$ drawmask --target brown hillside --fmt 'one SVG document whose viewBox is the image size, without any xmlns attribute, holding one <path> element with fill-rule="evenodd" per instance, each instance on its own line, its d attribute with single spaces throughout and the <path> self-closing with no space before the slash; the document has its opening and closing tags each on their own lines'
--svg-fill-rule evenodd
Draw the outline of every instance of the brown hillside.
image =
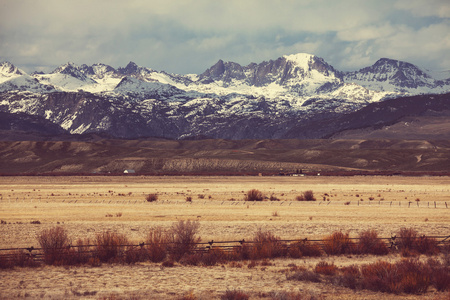
<svg viewBox="0 0 450 300">
<path fill-rule="evenodd" d="M 271 173 L 305 171 L 336 171 L 340 170 L 383 171 L 395 172 L 399 171 L 444 172 L 450 170 L 450 141 L 404 140 L 368 140 L 362 139 L 338 140 L 218 140 L 177 141 L 171 140 L 102 140 L 93 142 L 57 141 L 20 141 L 16 142 L 8 141 L 0 142 L 0 173 L 5 174 L 62 172 L 71 173 L 122 173 L 126 169 L 134 169 L 136 173 L 163 174 L 203 173 L 208 174 L 254 174 L 262 172 Z"/>
</svg>

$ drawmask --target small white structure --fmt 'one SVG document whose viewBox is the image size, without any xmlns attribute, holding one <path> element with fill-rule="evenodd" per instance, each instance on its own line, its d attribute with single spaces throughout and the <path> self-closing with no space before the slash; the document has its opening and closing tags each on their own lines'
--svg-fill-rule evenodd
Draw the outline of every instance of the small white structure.
<svg viewBox="0 0 450 300">
<path fill-rule="evenodd" d="M 126 174 L 134 174 L 135 172 L 135 170 L 131 169 L 126 169 L 126 171 L 125 169 L 123 173 Z"/>
</svg>

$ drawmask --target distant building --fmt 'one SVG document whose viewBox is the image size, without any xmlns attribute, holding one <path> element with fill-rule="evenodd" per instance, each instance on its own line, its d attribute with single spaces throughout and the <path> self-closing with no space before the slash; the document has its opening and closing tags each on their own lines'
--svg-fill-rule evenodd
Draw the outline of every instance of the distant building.
<svg viewBox="0 0 450 300">
<path fill-rule="evenodd" d="M 125 169 L 123 173 L 126 174 L 132 174 L 136 173 L 135 170 L 131 169 L 126 169 L 126 171 Z"/>
</svg>

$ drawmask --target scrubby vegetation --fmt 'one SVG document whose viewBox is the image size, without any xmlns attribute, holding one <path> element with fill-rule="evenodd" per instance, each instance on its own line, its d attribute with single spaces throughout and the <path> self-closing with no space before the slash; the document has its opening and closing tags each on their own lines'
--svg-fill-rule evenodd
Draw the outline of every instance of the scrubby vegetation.
<svg viewBox="0 0 450 300">
<path fill-rule="evenodd" d="M 411 228 L 402 228 L 391 241 L 391 247 L 387 248 L 387 241 L 380 238 L 375 230 L 362 231 L 357 238 L 350 238 L 349 234 L 338 231 L 326 236 L 322 241 L 310 241 L 306 239 L 294 241 L 284 241 L 269 231 L 258 229 L 249 241 L 242 240 L 235 246 L 229 247 L 216 246 L 213 241 L 200 243 L 201 239 L 198 235 L 200 225 L 199 221 L 177 221 L 170 228 L 154 227 L 149 229 L 144 243 L 136 245 L 129 241 L 125 235 L 109 231 L 98 233 L 92 241 L 79 239 L 74 244 L 63 227 L 55 227 L 41 231 L 37 236 L 44 264 L 53 265 L 74 265 L 87 264 L 93 266 L 99 266 L 104 263 L 116 263 L 131 264 L 142 261 L 161 262 L 163 267 L 172 267 L 177 263 L 187 265 L 212 266 L 229 262 L 239 265 L 238 261 L 249 261 L 248 268 L 272 265 L 269 259 L 280 257 L 300 258 L 305 257 L 320 257 L 326 255 L 347 255 L 358 254 L 385 255 L 389 253 L 397 253 L 403 256 L 408 252 L 408 258 L 395 263 L 380 260 L 374 263 L 358 266 L 353 265 L 340 268 L 331 262 L 321 261 L 311 270 L 304 268 L 292 268 L 287 271 L 287 279 L 316 282 L 327 282 L 357 290 L 364 289 L 396 294 L 401 293 L 419 294 L 424 293 L 432 286 L 439 291 L 446 291 L 450 289 L 450 245 L 439 246 L 436 240 L 419 234 Z M 19 250 L 0 255 L 0 268 L 31 267 L 39 265 L 39 260 L 24 251 Z M 442 257 L 430 258 L 426 261 L 417 259 L 419 254 L 434 255 L 442 252 Z M 226 299 L 233 299 L 231 295 L 238 295 L 240 291 L 228 291 Z M 29 249 L 30 254 L 34 249 Z"/>
</svg>

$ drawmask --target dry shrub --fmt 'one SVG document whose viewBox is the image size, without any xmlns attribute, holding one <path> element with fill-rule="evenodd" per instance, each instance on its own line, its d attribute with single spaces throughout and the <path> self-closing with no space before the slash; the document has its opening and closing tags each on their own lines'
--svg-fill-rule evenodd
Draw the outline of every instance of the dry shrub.
<svg viewBox="0 0 450 300">
<path fill-rule="evenodd" d="M 123 259 L 125 251 L 129 242 L 125 235 L 113 232 L 107 231 L 97 234 L 95 239 L 96 249 L 96 257 L 102 262 L 109 262 L 120 261 Z"/>
<path fill-rule="evenodd" d="M 384 292 L 394 293 L 398 294 L 399 293 L 420 294 L 426 292 L 431 283 L 431 269 L 425 264 L 415 259 L 410 259 L 406 260 L 403 260 L 395 264 L 391 264 L 387 262 L 380 261 L 369 265 L 363 266 L 361 271 L 362 275 L 362 286 L 367 289 Z"/>
<path fill-rule="evenodd" d="M 434 259 L 429 259 L 427 263 L 431 270 L 432 281 L 432 285 L 439 291 L 443 291 L 450 290 L 450 267 L 444 263 L 442 263 Z"/>
<path fill-rule="evenodd" d="M 2 253 L 2 255 L 0 255 L 0 269 L 10 269 L 16 267 L 38 267 L 40 264 L 36 261 L 33 258 L 30 254 L 21 250 L 12 250 L 14 251 L 9 251 L 6 253 Z"/>
<path fill-rule="evenodd" d="M 386 255 L 387 255 L 389 251 L 386 245 L 382 240 L 378 238 L 378 233 L 374 230 L 368 230 L 361 232 L 359 235 L 359 241 L 357 247 L 359 253 L 363 254 Z"/>
<path fill-rule="evenodd" d="M 307 190 L 302 193 L 302 195 L 297 196 L 296 199 L 298 201 L 316 201 L 316 199 L 312 190 Z"/>
<path fill-rule="evenodd" d="M 170 242 L 172 243 L 172 247 L 170 250 L 173 259 L 177 260 L 181 259 L 183 255 L 191 252 L 196 249 L 198 243 L 200 242 L 201 238 L 197 236 L 199 230 L 200 224 L 198 221 L 185 221 L 181 220 L 172 224 L 170 231 L 169 230 Z"/>
<path fill-rule="evenodd" d="M 211 249 L 207 252 L 203 253 L 201 260 L 202 264 L 206 266 L 212 266 L 225 261 L 227 257 L 226 253 L 221 248 L 217 247 Z"/>
<path fill-rule="evenodd" d="M 158 195 L 154 193 L 150 193 L 152 194 L 148 194 L 145 199 L 146 199 L 147 202 L 153 202 L 158 200 Z"/>
<path fill-rule="evenodd" d="M 303 269 L 296 271 L 293 273 L 286 276 L 288 280 L 306 281 L 311 282 L 321 282 L 321 279 L 319 274 L 311 271 L 309 270 L 301 270 Z"/>
<path fill-rule="evenodd" d="M 246 195 L 244 196 L 244 200 L 247 201 L 262 201 L 264 198 L 264 196 L 262 192 L 256 189 L 252 189 L 252 190 L 247 191 Z"/>
<path fill-rule="evenodd" d="M 243 291 L 239 290 L 228 290 L 219 298 L 222 300 L 247 300 L 249 299 L 249 295 Z"/>
<path fill-rule="evenodd" d="M 38 233 L 37 239 L 44 253 L 44 262 L 49 265 L 58 264 L 63 264 L 64 259 L 67 251 L 70 244 L 70 240 L 67 233 L 64 228 L 60 227 L 55 227 L 49 229 L 43 230 L 39 235 Z"/>
<path fill-rule="evenodd" d="M 243 243 L 239 246 L 237 246 L 233 247 L 232 251 L 228 253 L 227 258 L 227 259 L 232 261 L 243 260 L 247 260 L 251 258 L 252 248 L 249 244 L 245 243 Z"/>
<path fill-rule="evenodd" d="M 273 258 L 277 257 L 286 256 L 287 252 L 287 247 L 284 243 L 280 242 L 280 239 L 274 235 L 269 231 L 263 231 L 260 229 L 258 229 L 253 239 L 253 246 L 251 250 L 250 257 L 252 259 L 256 259 Z"/>
<path fill-rule="evenodd" d="M 402 250 L 406 250 L 413 251 L 415 247 L 418 233 L 415 229 L 411 228 L 401 228 L 398 233 L 399 240 L 398 245 L 398 247 Z"/>
<path fill-rule="evenodd" d="M 322 251 L 319 245 L 315 243 L 305 240 L 303 240 L 290 245 L 289 251 L 289 255 L 293 258 L 300 258 L 304 256 L 309 257 L 318 257 L 322 256 Z"/>
<path fill-rule="evenodd" d="M 90 262 L 92 257 L 92 253 L 90 245 L 90 240 L 88 239 L 82 240 L 84 239 L 79 238 L 71 248 L 67 250 L 65 259 L 64 264 L 69 265 L 78 265 L 88 263 Z"/>
<path fill-rule="evenodd" d="M 150 228 L 150 229 L 146 239 L 146 245 L 147 257 L 150 261 L 155 262 L 161 262 L 166 258 L 168 251 L 170 239 L 169 233 L 161 227 L 157 226 L 158 227 Z"/>
<path fill-rule="evenodd" d="M 395 267 L 391 264 L 387 262 L 383 261 L 379 261 L 368 265 L 362 266 L 361 271 L 362 277 L 362 287 L 369 290 L 385 292 L 394 293 L 398 293 L 398 276 Z"/>
<path fill-rule="evenodd" d="M 356 289 L 360 287 L 359 280 L 360 282 L 361 275 L 360 271 L 358 267 L 354 265 L 351 266 L 343 267 L 339 270 L 341 274 L 334 279 L 334 283 L 338 285 L 346 287 L 352 289 Z"/>
<path fill-rule="evenodd" d="M 349 238 L 349 234 L 338 231 L 333 233 L 329 236 L 325 237 L 323 246 L 325 252 L 329 255 L 333 255 L 350 254 L 355 252 L 356 246 L 354 242 Z"/>
<path fill-rule="evenodd" d="M 180 258 L 179 263 L 185 265 L 197 266 L 202 263 L 201 262 L 202 258 L 202 254 L 200 253 L 186 253 Z"/>
<path fill-rule="evenodd" d="M 191 291 L 189 292 L 181 297 L 181 298 L 178 299 L 180 300 L 196 300 L 197 298 L 193 292 Z"/>
<path fill-rule="evenodd" d="M 416 243 L 415 247 L 418 252 L 422 254 L 430 255 L 434 255 L 439 254 L 440 250 L 438 246 L 438 242 L 436 239 L 427 237 L 428 236 L 423 235 L 416 239 Z"/>
<path fill-rule="evenodd" d="M 335 263 L 331 263 L 331 264 L 324 261 L 320 261 L 315 267 L 315 272 L 319 274 L 328 275 L 326 276 L 331 276 L 335 275 L 338 271 L 338 267 L 333 264 Z"/>
<path fill-rule="evenodd" d="M 412 294 L 420 294 L 426 292 L 428 288 L 431 284 L 431 271 L 428 265 L 416 259 L 410 259 L 406 260 L 403 260 L 397 263 L 396 267 L 401 278 L 399 283 L 400 291 L 405 293 Z"/>
<path fill-rule="evenodd" d="M 305 291 L 297 292 L 293 292 L 278 291 L 269 293 L 270 300 L 309 300 L 318 299 L 315 295 Z"/>
</svg>

